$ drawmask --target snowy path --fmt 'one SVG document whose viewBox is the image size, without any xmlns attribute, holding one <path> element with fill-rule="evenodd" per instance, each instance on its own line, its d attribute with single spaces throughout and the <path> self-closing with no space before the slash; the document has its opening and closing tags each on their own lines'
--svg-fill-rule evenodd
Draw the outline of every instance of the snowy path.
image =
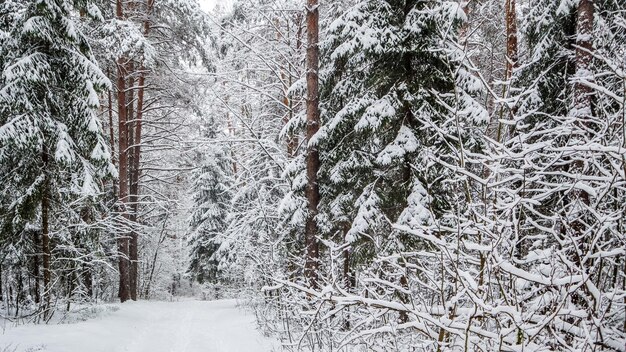
<svg viewBox="0 0 626 352">
<path fill-rule="evenodd" d="M 55 352 L 267 352 L 272 351 L 272 342 L 261 335 L 255 328 L 253 317 L 244 313 L 237 308 L 234 300 L 216 301 L 148 302 L 130 302 L 122 305 L 120 310 L 98 318 L 74 324 L 39 326 L 22 326 L 15 328 L 9 328 L 3 333 L 0 329 L 0 352 L 24 352 L 38 351 Z"/>
</svg>

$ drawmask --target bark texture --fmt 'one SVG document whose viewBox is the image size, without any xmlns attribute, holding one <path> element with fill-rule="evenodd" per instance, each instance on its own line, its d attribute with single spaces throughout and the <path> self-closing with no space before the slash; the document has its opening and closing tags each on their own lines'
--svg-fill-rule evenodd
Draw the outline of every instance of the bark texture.
<svg viewBox="0 0 626 352">
<path fill-rule="evenodd" d="M 318 288 L 319 242 L 317 237 L 318 229 L 316 218 L 320 196 L 318 182 L 318 173 L 320 165 L 318 146 L 311 144 L 312 137 L 317 133 L 320 124 L 319 101 L 319 78 L 318 74 L 319 64 L 319 48 L 318 44 L 319 36 L 319 5 L 318 0 L 307 0 L 307 7 L 306 11 L 307 23 L 306 77 L 307 81 L 307 123 L 306 127 L 307 147 L 306 163 L 307 175 L 306 198 L 308 202 L 308 211 L 305 228 L 305 243 L 306 247 L 305 276 L 310 287 Z"/>
<path fill-rule="evenodd" d="M 49 187 L 49 179 L 47 174 L 45 174 L 41 201 L 42 221 L 42 255 L 43 273 L 44 295 L 44 320 L 47 321 L 50 316 L 51 290 L 51 253 L 49 229 L 50 192 Z M 43 169 L 48 171 L 49 165 L 49 156 L 47 150 L 44 150 L 42 154 Z"/>
<path fill-rule="evenodd" d="M 124 57 L 117 59 L 117 89 L 118 111 L 118 151 L 119 155 L 118 159 L 119 179 L 119 199 L 122 213 L 124 218 L 128 218 L 126 204 L 128 200 L 128 157 L 127 153 L 128 145 L 126 97 L 126 61 Z M 119 273 L 120 278 L 119 283 L 119 297 L 121 302 L 127 301 L 130 297 L 129 257 L 129 240 L 126 233 L 121 233 L 118 239 Z M 117 0 L 116 7 L 118 19 L 123 19 L 123 7 L 121 0 Z"/>
<path fill-rule="evenodd" d="M 142 127 L 145 97 L 146 73 L 148 72 L 143 64 L 139 68 L 139 77 L 137 81 L 137 95 L 136 116 L 134 121 L 132 134 L 133 144 L 129 152 L 132 156 L 132 162 L 130 166 L 130 179 L 129 177 L 130 189 L 131 219 L 134 222 L 138 222 L 140 184 L 139 183 L 141 172 L 140 165 L 141 157 Z M 138 260 L 138 234 L 135 230 L 131 232 L 129 247 L 130 265 L 130 283 L 131 287 L 130 294 L 132 300 L 137 300 L 138 294 L 139 279 Z M 150 18 L 154 4 L 154 0 L 147 0 L 144 10 L 145 18 L 143 24 L 144 36 L 148 36 L 151 29 L 151 25 Z"/>
<path fill-rule="evenodd" d="M 506 54 L 507 58 L 506 75 L 506 79 L 511 79 L 513 68 L 517 67 L 518 61 L 518 42 L 517 27 L 516 4 L 516 0 L 506 0 L 505 6 L 506 36 Z"/>
</svg>

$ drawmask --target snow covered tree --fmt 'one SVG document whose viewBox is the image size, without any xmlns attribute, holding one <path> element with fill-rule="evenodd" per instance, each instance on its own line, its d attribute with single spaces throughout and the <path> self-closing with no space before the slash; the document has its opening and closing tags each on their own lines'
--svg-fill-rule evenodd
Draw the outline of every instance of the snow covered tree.
<svg viewBox="0 0 626 352">
<path fill-rule="evenodd" d="M 51 254 L 55 239 L 51 236 L 59 228 L 51 228 L 51 214 L 69 202 L 80 202 L 87 207 L 86 199 L 96 199 L 100 194 L 102 180 L 115 174 L 97 113 L 99 103 L 98 92 L 111 84 L 98 67 L 90 51 L 90 47 L 77 25 L 76 11 L 80 10 L 93 18 L 100 18 L 100 12 L 91 2 L 62 0 L 41 0 L 37 1 L 4 1 L 0 13 L 7 14 L 2 22 L 11 26 L 2 30 L 12 38 L 2 43 L 2 70 L 0 94 L 0 167 L 4 176 L 2 184 L 2 233 L 17 237 L 28 224 L 40 223 L 44 292 L 46 309 L 50 308 L 52 285 Z"/>
<path fill-rule="evenodd" d="M 108 100 L 109 105 L 107 111 L 110 144 L 116 149 L 116 162 L 121 174 L 111 189 L 119 202 L 116 208 L 121 219 L 117 229 L 119 245 L 120 298 L 136 300 L 141 293 L 140 287 L 146 288 L 154 271 L 147 267 L 140 268 L 140 264 L 152 263 L 153 253 L 148 253 L 160 247 L 159 241 L 164 223 L 171 225 L 180 223 L 179 218 L 186 218 L 177 199 L 183 195 L 177 187 L 170 187 L 172 179 L 187 179 L 187 158 L 176 158 L 188 148 L 185 120 L 196 113 L 203 97 L 197 93 L 203 79 L 188 74 L 192 71 L 203 72 L 201 66 L 211 65 L 203 47 L 208 38 L 208 20 L 195 0 L 156 1 L 152 0 L 135 0 L 109 2 L 103 9 L 104 23 L 91 25 L 90 40 L 94 47 L 98 60 L 114 85 Z M 138 248 L 145 248 L 147 253 L 140 253 Z"/>
<path fill-rule="evenodd" d="M 0 4 L 0 308 L 14 316 L 51 317 L 53 302 L 73 303 L 101 299 L 173 298 L 215 283 L 248 300 L 265 332 L 276 334 L 286 351 L 482 351 L 623 350 L 626 342 L 626 255 L 626 97 L 626 17 L 623 0 L 338 0 L 240 0 L 206 15 L 195 0 L 4 0 Z M 115 151 L 120 172 L 117 181 L 107 146 Z M 109 106 L 98 115 L 98 103 L 105 98 Z M 98 119 L 107 120 L 107 142 Z M 184 276 L 201 283 L 184 285 Z M 99 61 L 114 87 L 97 67 Z"/>
<path fill-rule="evenodd" d="M 501 283 L 508 282 L 502 300 L 513 305 L 516 313 L 511 321 L 501 320 L 503 326 L 517 326 L 516 336 L 508 336 L 503 341 L 535 349 L 545 348 L 556 349 L 571 348 L 579 350 L 592 349 L 596 346 L 618 350 L 624 334 L 614 328 L 625 314 L 615 309 L 614 295 L 617 282 L 614 274 L 622 264 L 614 257 L 624 243 L 623 224 L 624 205 L 616 199 L 624 197 L 624 171 L 615 165 L 623 165 L 622 138 L 615 135 L 615 128 L 623 128 L 623 101 L 614 97 L 623 81 L 609 52 L 623 52 L 623 30 L 618 23 L 622 20 L 613 1 L 580 1 L 575 2 L 537 1 L 523 19 L 523 30 L 527 55 L 520 57 L 520 66 L 513 74 L 513 92 L 515 96 L 512 118 L 505 122 L 513 127 L 511 133 L 498 148 L 501 153 L 496 159 L 502 160 L 498 178 L 505 181 L 496 188 L 496 206 L 500 223 L 510 225 L 499 228 L 503 247 L 492 249 L 490 261 L 502 272 L 496 281 Z M 621 317 L 616 319 L 603 319 L 599 316 Z"/>
<path fill-rule="evenodd" d="M 471 169 L 467 154 L 480 152 L 480 128 L 486 124 L 489 115 L 475 98 L 482 92 L 482 84 L 472 73 L 463 51 L 458 44 L 460 26 L 466 17 L 462 7 L 453 1 L 360 1 L 340 15 L 328 28 L 322 71 L 322 126 L 311 142 L 319 146 L 321 162 L 320 180 L 321 208 L 318 217 L 329 252 L 324 262 L 326 272 L 321 286 L 331 285 L 341 297 L 354 289 L 361 295 L 397 302 L 389 305 L 415 305 L 417 300 L 424 299 L 442 304 L 456 293 L 454 268 L 448 272 L 441 269 L 454 261 L 445 244 L 439 254 L 429 239 L 437 238 L 443 243 L 457 243 L 459 234 L 474 215 L 471 208 L 473 190 L 463 175 L 456 173 L 457 169 Z M 395 319 L 407 325 L 412 318 L 406 311 L 396 310 Z M 354 323 L 361 329 L 377 329 L 363 320 Z M 352 269 L 361 277 L 351 289 Z M 335 265 L 333 261 L 342 251 L 344 265 Z M 433 336 L 426 332 L 427 342 L 437 341 L 437 330 Z M 418 254 L 429 250 L 433 252 L 422 260 Z M 342 276 L 342 285 L 336 286 L 337 278 Z M 433 287 L 420 283 L 436 281 Z M 474 237 L 469 230 L 463 237 Z M 333 273 L 339 267 L 344 273 Z"/>
<path fill-rule="evenodd" d="M 190 230 L 188 242 L 190 249 L 190 261 L 187 272 L 192 278 L 200 283 L 217 283 L 218 279 L 219 263 L 219 257 L 217 252 L 221 244 L 228 221 L 232 191 L 232 162 L 225 151 L 217 145 L 206 148 L 198 156 L 200 166 L 193 173 L 193 188 L 195 193 L 193 194 L 194 208 L 190 220 Z"/>
<path fill-rule="evenodd" d="M 302 75 L 304 50 L 303 15 L 294 4 L 302 5 L 299 1 L 275 1 L 260 0 L 234 2 L 232 11 L 216 21 L 219 25 L 214 44 L 217 54 L 215 76 L 215 84 L 208 97 L 213 103 L 213 112 L 228 132 L 228 137 L 222 142 L 228 142 L 233 162 L 233 198 L 229 224 L 224 242 L 220 248 L 221 268 L 229 280 L 256 290 L 271 283 L 269 279 L 272 273 L 282 274 L 292 269 L 287 263 L 295 258 L 294 252 L 286 252 L 286 247 L 297 248 L 299 258 L 304 258 L 301 243 L 288 236 L 284 241 L 279 240 L 284 233 L 280 225 L 279 204 L 288 185 L 283 175 L 288 159 L 300 152 L 299 135 L 288 131 L 280 135 L 285 123 L 292 116 L 301 116 L 303 101 L 300 94 L 291 90 L 290 85 L 298 82 Z"/>
</svg>

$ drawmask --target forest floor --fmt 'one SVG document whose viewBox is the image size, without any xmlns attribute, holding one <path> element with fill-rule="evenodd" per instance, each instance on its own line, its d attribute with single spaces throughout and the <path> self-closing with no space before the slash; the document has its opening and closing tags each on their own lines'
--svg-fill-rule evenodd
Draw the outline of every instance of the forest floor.
<svg viewBox="0 0 626 352">
<path fill-rule="evenodd" d="M 0 326 L 0 352 L 33 352 L 37 351 L 56 352 L 250 352 L 268 352 L 274 350 L 272 341 L 264 337 L 255 328 L 254 317 L 237 308 L 235 300 L 203 301 L 186 300 L 178 302 L 164 302 L 150 301 L 130 302 L 119 305 L 120 309 L 89 320 L 70 324 L 42 325 L 24 325 L 16 327 Z"/>
</svg>

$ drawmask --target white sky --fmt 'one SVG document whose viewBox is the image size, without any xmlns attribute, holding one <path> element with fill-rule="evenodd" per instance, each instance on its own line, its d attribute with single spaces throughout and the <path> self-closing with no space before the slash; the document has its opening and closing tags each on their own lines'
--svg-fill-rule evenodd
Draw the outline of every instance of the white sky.
<svg viewBox="0 0 626 352">
<path fill-rule="evenodd" d="M 200 5 L 204 11 L 211 11 L 218 4 L 224 5 L 228 5 L 230 2 L 230 0 L 199 0 Z"/>
</svg>

